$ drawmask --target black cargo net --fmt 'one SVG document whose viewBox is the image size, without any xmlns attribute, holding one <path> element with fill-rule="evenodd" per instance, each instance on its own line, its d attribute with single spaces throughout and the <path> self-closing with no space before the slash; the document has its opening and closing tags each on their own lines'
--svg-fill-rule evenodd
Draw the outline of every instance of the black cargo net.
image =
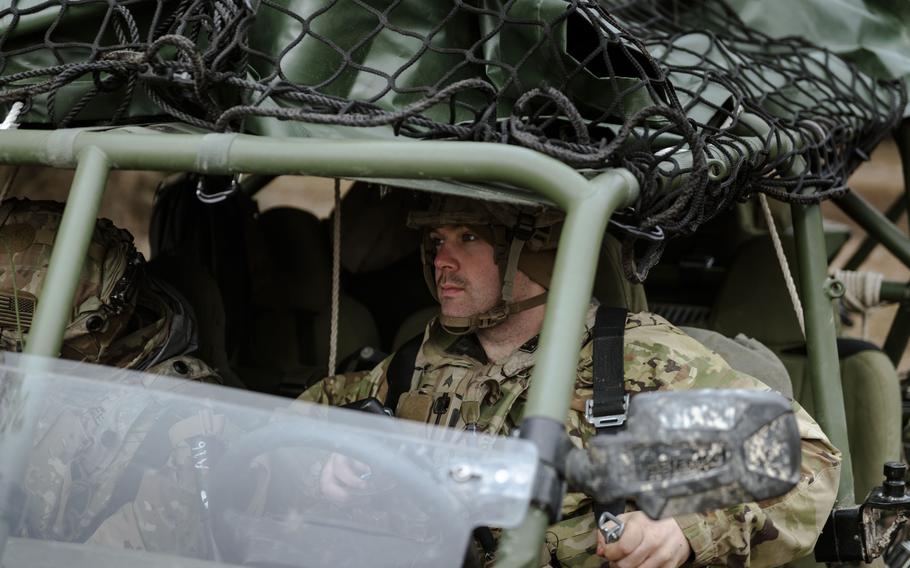
<svg viewBox="0 0 910 568">
<path fill-rule="evenodd" d="M 271 134 L 301 133 L 288 124 L 384 128 L 388 134 L 421 139 L 497 142 L 532 148 L 589 174 L 620 166 L 634 172 L 643 188 L 636 206 L 619 214 L 611 225 L 623 238 L 626 276 L 640 281 L 657 260 L 667 237 L 688 233 L 731 204 L 759 191 L 789 203 L 811 203 L 843 193 L 847 176 L 898 121 L 905 104 L 902 86 L 873 81 L 830 53 L 798 39 L 773 40 L 744 26 L 720 0 L 685 1 L 635 0 L 505 2 L 398 0 L 54 0 L 19 9 L 14 5 L 0 12 L 0 104 L 26 103 L 23 123 L 57 126 L 119 123 L 168 116 L 206 129 Z"/>
</svg>

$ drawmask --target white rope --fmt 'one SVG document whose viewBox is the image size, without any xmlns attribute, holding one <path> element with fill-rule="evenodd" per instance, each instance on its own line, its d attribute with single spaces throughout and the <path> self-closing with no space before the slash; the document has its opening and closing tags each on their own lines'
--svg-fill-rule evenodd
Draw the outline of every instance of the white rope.
<svg viewBox="0 0 910 568">
<path fill-rule="evenodd" d="M 0 130 L 5 130 L 10 129 L 17 125 L 17 122 L 22 110 L 24 107 L 24 103 L 18 101 L 13 103 L 6 117 L 2 123 L 0 123 Z"/>
<path fill-rule="evenodd" d="M 333 235 L 332 279 L 331 302 L 330 344 L 329 348 L 328 375 L 335 375 L 337 354 L 339 309 L 340 305 L 340 254 L 341 222 L 341 201 L 340 180 L 335 178 L 335 207 L 334 212 Z"/>
<path fill-rule="evenodd" d="M 857 271 L 837 270 L 834 275 L 844 284 L 845 292 L 842 299 L 847 310 L 856 313 L 860 313 L 862 317 L 862 329 L 863 339 L 868 339 L 868 315 L 879 307 L 882 303 L 880 295 L 882 284 L 884 280 L 884 275 L 880 273 L 871 271 Z"/>
<path fill-rule="evenodd" d="M 759 199 L 775 250 L 799 325 L 804 339 L 805 337 L 805 326 L 803 309 L 782 244 L 765 195 L 759 192 Z"/>
</svg>

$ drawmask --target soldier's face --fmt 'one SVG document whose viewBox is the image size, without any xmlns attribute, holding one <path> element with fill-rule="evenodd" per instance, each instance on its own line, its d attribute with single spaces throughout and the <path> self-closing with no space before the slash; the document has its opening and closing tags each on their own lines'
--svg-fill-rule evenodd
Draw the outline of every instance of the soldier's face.
<svg viewBox="0 0 910 568">
<path fill-rule="evenodd" d="M 498 267 L 495 263 L 493 246 L 479 237 L 466 226 L 442 226 L 431 231 L 430 237 L 435 249 L 435 258 L 434 262 L 436 290 L 443 316 L 466 317 L 487 311 L 496 305 L 501 295 L 501 285 Z"/>
</svg>

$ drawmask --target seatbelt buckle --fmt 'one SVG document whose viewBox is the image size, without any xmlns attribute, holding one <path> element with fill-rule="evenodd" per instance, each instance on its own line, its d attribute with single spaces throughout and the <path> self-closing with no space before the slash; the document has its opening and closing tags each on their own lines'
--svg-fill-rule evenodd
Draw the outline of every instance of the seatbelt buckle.
<svg viewBox="0 0 910 568">
<path fill-rule="evenodd" d="M 605 428 L 622 426 L 625 422 L 628 416 L 628 410 L 630 397 L 628 393 L 623 396 L 623 412 L 619 414 L 600 416 L 594 416 L 593 407 L 594 409 L 594 399 L 588 399 L 585 403 L 585 419 L 596 428 Z"/>
</svg>

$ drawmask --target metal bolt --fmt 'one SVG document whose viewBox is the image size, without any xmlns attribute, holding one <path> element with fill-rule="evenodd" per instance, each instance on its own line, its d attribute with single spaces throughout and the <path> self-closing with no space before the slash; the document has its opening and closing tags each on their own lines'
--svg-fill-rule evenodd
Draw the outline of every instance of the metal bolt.
<svg viewBox="0 0 910 568">
<path fill-rule="evenodd" d="M 846 289 L 842 281 L 830 275 L 824 282 L 823 289 L 830 299 L 836 299 L 844 296 Z"/>
<path fill-rule="evenodd" d="M 477 473 L 467 464 L 461 464 L 451 468 L 450 474 L 453 480 L 459 483 L 463 483 L 471 480 L 472 478 L 479 477 Z"/>
</svg>

